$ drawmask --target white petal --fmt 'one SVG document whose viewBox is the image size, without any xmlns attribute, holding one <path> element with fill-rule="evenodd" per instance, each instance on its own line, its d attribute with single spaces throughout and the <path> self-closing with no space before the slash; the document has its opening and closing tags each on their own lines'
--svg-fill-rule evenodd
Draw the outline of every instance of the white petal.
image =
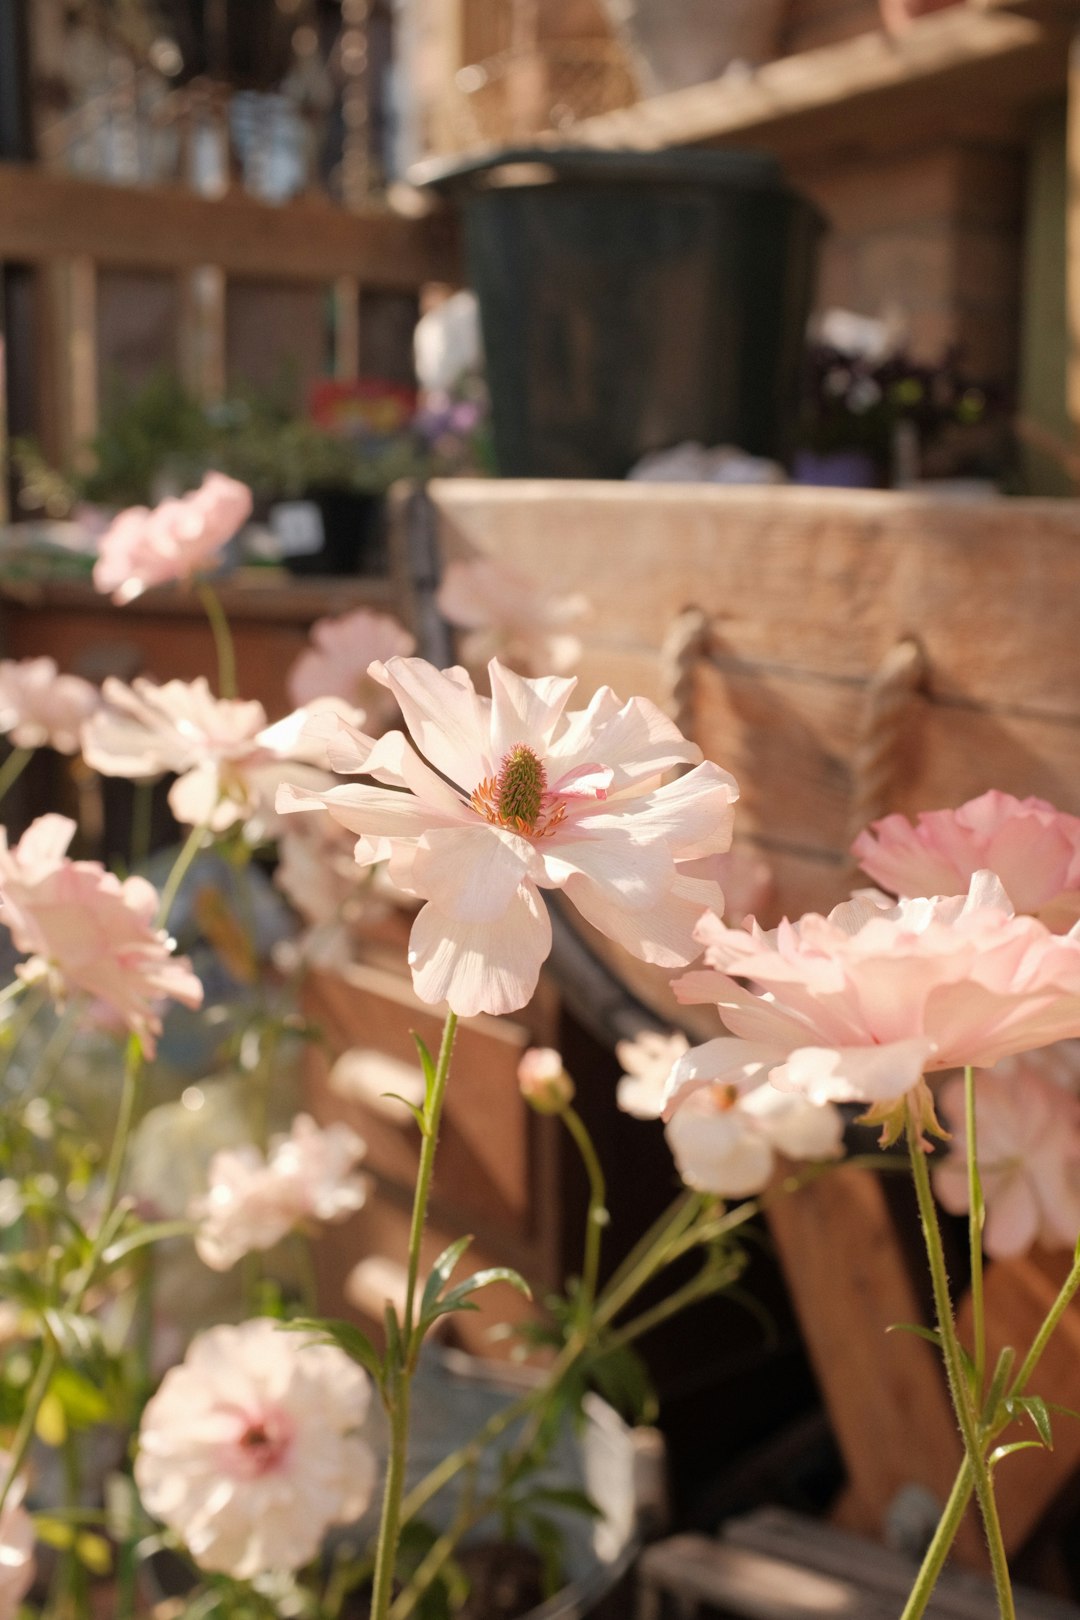
<svg viewBox="0 0 1080 1620">
<path fill-rule="evenodd" d="M 498 922 L 461 923 L 429 903 L 419 912 L 410 937 L 409 958 L 416 993 L 430 1005 L 445 1001 L 461 1017 L 483 1013 L 500 1014 L 518 1011 L 530 1000 L 551 945 L 551 927 L 545 905 L 533 884 L 526 882 Z"/>
<path fill-rule="evenodd" d="M 413 892 L 420 894 L 460 922 L 493 922 L 502 917 L 533 865 L 539 864 L 528 841 L 491 826 L 478 824 L 471 827 L 431 831 L 422 838 L 410 864 L 409 883 Z"/>
<path fill-rule="evenodd" d="M 527 743 L 542 755 L 546 754 L 549 741 L 572 691 L 577 683 L 575 678 L 547 677 L 527 680 L 492 658 L 488 667 L 492 694 L 491 749 L 495 758 L 500 759 L 517 743 Z"/>
<path fill-rule="evenodd" d="M 817 1103 L 832 1101 L 873 1103 L 896 1100 L 917 1084 L 936 1049 L 935 1043 L 927 1037 L 914 1037 L 886 1045 L 844 1048 L 805 1047 L 791 1052 L 786 1063 L 774 1070 L 771 1077 L 778 1089 L 798 1092 Z"/>
</svg>

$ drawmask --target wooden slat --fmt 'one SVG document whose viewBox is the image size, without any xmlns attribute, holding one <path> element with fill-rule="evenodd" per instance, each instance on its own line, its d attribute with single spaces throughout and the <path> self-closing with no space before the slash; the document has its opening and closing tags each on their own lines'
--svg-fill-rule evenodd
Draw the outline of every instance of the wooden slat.
<svg viewBox="0 0 1080 1620">
<path fill-rule="evenodd" d="M 1080 32 L 1073 40 L 1069 53 L 1066 141 L 1066 311 L 1068 346 L 1066 365 L 1067 409 L 1075 433 L 1080 431 Z"/>
<path fill-rule="evenodd" d="M 216 200 L 203 198 L 181 188 L 130 188 L 108 185 L 16 164 L 0 164 L 0 259 L 33 262 L 83 254 L 101 265 L 181 271 L 214 264 L 229 276 L 265 277 L 269 266 L 277 279 L 329 281 L 348 274 L 371 286 L 412 289 L 430 280 L 456 281 L 459 269 L 445 218 L 405 219 L 379 208 L 355 214 L 318 201 L 296 201 L 278 208 L 239 194 Z"/>
<path fill-rule="evenodd" d="M 844 1456 L 850 1487 L 844 1499 L 848 1527 L 880 1536 L 898 1492 L 912 1482 L 926 1487 L 944 1505 L 962 1453 L 937 1355 L 931 1346 L 912 1335 L 887 1333 L 890 1325 L 921 1320 L 921 1306 L 895 1242 L 891 1217 L 878 1176 L 842 1165 L 798 1192 L 771 1204 L 768 1218 L 822 1394 Z M 971 1515 L 963 1523 L 956 1545 L 965 1562 L 981 1565 L 986 1553 Z"/>
<path fill-rule="evenodd" d="M 709 614 L 722 653 L 784 670 L 865 680 L 896 642 L 914 633 L 925 647 L 932 696 L 1080 718 L 1080 669 L 1073 605 L 1080 599 L 1080 501 L 1027 500 L 956 502 L 893 492 L 517 481 L 462 481 L 432 483 L 444 553 L 486 552 L 543 581 L 552 593 L 581 591 L 592 600 L 593 614 L 581 631 L 588 647 L 658 653 L 672 620 L 689 604 Z"/>
<path fill-rule="evenodd" d="M 791 135 L 812 119 L 872 101 L 875 116 L 886 126 L 901 101 L 928 100 L 934 93 L 954 95 L 962 83 L 985 76 L 995 65 L 1008 65 L 1014 87 L 1023 90 L 1022 68 L 1033 58 L 1051 58 L 1048 37 L 1039 24 L 1025 17 L 985 14 L 959 7 L 921 19 L 898 40 L 878 31 L 771 62 L 743 80 L 725 79 L 673 92 L 583 122 L 575 128 L 575 139 L 606 147 L 652 148 L 720 140 L 733 137 Z"/>
</svg>

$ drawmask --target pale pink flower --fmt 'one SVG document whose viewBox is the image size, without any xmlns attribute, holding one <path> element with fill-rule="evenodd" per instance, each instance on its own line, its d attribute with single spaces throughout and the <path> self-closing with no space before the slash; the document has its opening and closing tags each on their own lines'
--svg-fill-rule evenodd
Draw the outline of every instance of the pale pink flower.
<svg viewBox="0 0 1080 1620">
<path fill-rule="evenodd" d="M 22 1504 L 26 1482 L 20 1477 L 15 1480 L 0 1511 L 0 1620 L 16 1620 L 20 1605 L 33 1581 L 35 1573 L 34 1549 L 35 1537 L 33 1522 Z M 8 1453 L 0 1451 L 0 1480 L 6 1480 L 12 1461 Z"/>
<path fill-rule="evenodd" d="M 581 641 L 567 629 L 589 612 L 588 600 L 580 594 L 558 597 L 548 596 L 538 582 L 491 558 L 478 556 L 449 561 L 435 597 L 441 614 L 452 625 L 469 633 L 462 638 L 461 657 L 471 668 L 483 667 L 493 656 L 526 676 L 547 670 L 565 674 L 581 657 Z"/>
<path fill-rule="evenodd" d="M 118 606 L 130 602 L 152 586 L 187 578 L 210 563 L 251 516 L 252 494 L 246 486 L 218 472 L 209 472 L 198 489 L 178 499 L 168 498 L 153 509 L 138 506 L 121 511 L 101 538 L 93 576 L 96 590 L 110 594 Z"/>
<path fill-rule="evenodd" d="M 356 960 L 363 930 L 381 926 L 394 910 L 389 898 L 378 890 L 375 869 L 359 867 L 354 858 L 355 837 L 328 816 L 300 818 L 284 824 L 277 838 L 277 859 L 273 880 L 306 925 L 302 933 L 279 948 L 275 955 L 294 964 L 302 961 L 338 969 Z"/>
<path fill-rule="evenodd" d="M 276 1139 L 266 1159 L 252 1146 L 218 1151 L 210 1162 L 208 1192 L 193 1203 L 189 1215 L 199 1223 L 195 1246 L 202 1261 L 213 1270 L 228 1270 L 249 1251 L 270 1249 L 290 1232 L 309 1221 L 338 1221 L 362 1206 L 368 1193 L 368 1179 L 353 1173 L 367 1150 L 363 1140 L 344 1123 L 320 1129 L 308 1115 L 297 1115 L 288 1136 Z"/>
<path fill-rule="evenodd" d="M 760 1081 L 743 1090 L 732 1084 L 707 1085 L 689 1091 L 666 1124 L 665 1135 L 682 1179 L 692 1188 L 724 1198 L 745 1198 L 763 1190 L 772 1176 L 779 1154 L 789 1159 L 814 1161 L 836 1157 L 842 1152 L 843 1120 L 838 1110 L 830 1104 L 818 1105 L 798 1096 L 784 1094 Z M 616 1053 L 626 1072 L 617 1087 L 617 1102 L 622 1109 L 640 1119 L 661 1117 L 670 1081 L 681 1072 L 679 1066 L 690 1050 L 685 1035 L 646 1031 L 631 1041 L 617 1042 Z"/>
<path fill-rule="evenodd" d="M 353 1521 L 366 1510 L 377 1478 L 374 1453 L 359 1433 L 371 1402 L 367 1375 L 335 1346 L 313 1343 L 265 1318 L 212 1329 L 194 1338 L 184 1362 L 168 1372 L 143 1414 L 134 1474 L 146 1510 L 180 1535 L 198 1566 L 246 1581 L 262 1574 L 297 1570 L 317 1555 L 324 1534 L 332 1525 Z"/>
<path fill-rule="evenodd" d="M 1058 937 L 1034 918 L 1014 916 L 1008 897 L 992 872 L 974 876 L 967 896 L 901 901 L 889 908 L 862 896 L 836 907 L 827 918 L 812 914 L 767 933 L 754 925 L 734 931 L 714 917 L 703 917 L 698 932 L 711 970 L 690 973 L 674 984 L 679 1000 L 716 1003 L 731 1035 L 699 1046 L 678 1064 L 669 1089 L 669 1108 L 687 1091 L 712 1084 L 733 1084 L 740 1090 L 763 1078 L 817 1102 L 864 1102 L 895 1131 L 903 1122 L 897 1107 L 906 1096 L 928 1128 L 934 1122 L 923 1073 L 968 1065 L 989 1068 L 1004 1057 L 1080 1033 L 1080 930 Z"/>
<path fill-rule="evenodd" d="M 172 956 L 173 940 L 153 925 L 159 902 L 154 887 L 137 875 L 122 882 L 97 862 L 68 860 L 65 853 L 77 826 L 68 818 L 49 814 L 34 821 L 15 847 L 8 849 L 5 832 L 0 828 L 0 919 L 6 924 L 18 949 L 31 955 L 16 971 L 27 980 L 45 979 L 57 998 L 77 989 L 105 1004 L 140 1040 L 151 1057 L 162 1026 L 158 1002 L 172 998 L 191 1008 L 201 1004 L 203 990 L 187 959 Z"/>
<path fill-rule="evenodd" d="M 82 742 L 85 763 L 105 775 L 144 780 L 175 772 L 178 779 L 168 793 L 170 809 L 179 822 L 220 833 L 243 821 L 253 843 L 279 830 L 272 803 L 284 775 L 297 776 L 297 766 L 309 765 L 311 769 L 300 773 L 311 787 L 323 786 L 330 779 L 317 762 L 325 758 L 325 746 L 306 732 L 307 720 L 327 707 L 354 717 L 352 711 L 335 699 L 304 709 L 269 727 L 261 702 L 215 699 L 204 676 L 189 683 L 175 680 L 159 685 L 138 677 L 131 686 L 110 677 L 103 685 L 103 706 L 83 729 Z"/>
<path fill-rule="evenodd" d="M 8 735 L 13 744 L 22 748 L 50 747 L 64 754 L 78 753 L 80 727 L 95 711 L 100 700 L 97 688 L 79 677 L 59 673 L 54 658 L 44 656 L 18 661 L 0 660 L 0 733 Z"/>
<path fill-rule="evenodd" d="M 1080 1099 L 1063 1089 L 1058 1078 L 1058 1048 L 1053 1047 L 1009 1059 L 975 1078 L 977 1158 L 986 1211 L 983 1246 L 992 1258 L 1009 1258 L 1025 1253 L 1036 1241 L 1048 1248 L 1074 1248 L 1080 1233 Z M 953 1136 L 948 1158 L 933 1169 L 935 1191 L 942 1204 L 953 1214 L 969 1210 L 964 1080 L 955 1077 L 944 1084 L 940 1096 L 941 1113 Z"/>
<path fill-rule="evenodd" d="M 993 789 L 957 808 L 921 813 L 914 825 L 901 815 L 890 815 L 859 835 L 851 849 L 865 872 L 889 893 L 906 897 L 964 892 L 974 872 L 988 869 L 997 874 L 1017 912 L 1037 915 L 1049 926 L 1067 929 L 1080 917 L 1080 820 L 1035 797 L 1022 800 Z"/>
<path fill-rule="evenodd" d="M 361 608 L 335 618 L 324 618 L 311 625 L 310 645 L 297 659 L 286 677 L 289 696 L 297 708 L 326 696 L 341 697 L 364 714 L 362 722 L 371 733 L 382 729 L 394 719 L 396 710 L 385 689 L 367 674 L 371 663 L 414 652 L 415 637 L 393 617 Z"/>
<path fill-rule="evenodd" d="M 608 688 L 600 689 L 587 710 L 566 711 L 574 680 L 525 680 L 493 660 L 489 668 L 493 698 L 480 698 L 464 670 L 439 671 L 419 659 L 394 659 L 374 669 L 394 693 L 417 747 L 395 730 L 374 741 L 341 722 L 327 754 L 335 770 L 366 773 L 387 786 L 341 785 L 321 794 L 286 786 L 278 797 L 279 812 L 324 809 L 358 836 L 357 861 L 390 860 L 390 875 L 403 890 L 426 901 L 412 928 L 409 957 L 416 991 L 428 1003 L 446 1000 L 457 1014 L 510 1012 L 527 1004 L 550 946 L 552 932 L 540 889 L 559 889 L 588 922 L 641 959 L 675 968 L 694 956 L 693 925 L 704 907 L 723 903 L 717 884 L 684 874 L 681 864 L 728 848 L 737 787 L 729 774 L 706 762 L 667 785 L 657 785 L 668 768 L 700 759 L 700 753 L 655 706 L 640 698 L 622 704 Z"/>
<path fill-rule="evenodd" d="M 529 1048 L 523 1054 L 517 1067 L 517 1078 L 522 1096 L 528 1104 L 542 1114 L 560 1113 L 572 1103 L 575 1093 L 574 1082 L 566 1071 L 561 1054 L 554 1048 Z"/>
</svg>

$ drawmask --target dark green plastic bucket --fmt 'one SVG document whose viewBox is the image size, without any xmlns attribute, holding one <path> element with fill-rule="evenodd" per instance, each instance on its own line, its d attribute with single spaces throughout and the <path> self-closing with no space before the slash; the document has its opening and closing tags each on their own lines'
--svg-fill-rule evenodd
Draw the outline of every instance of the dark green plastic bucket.
<svg viewBox="0 0 1080 1620">
<path fill-rule="evenodd" d="M 514 149 L 487 157 L 427 165 L 421 179 L 457 201 L 463 210 L 468 270 L 480 303 L 499 472 L 514 477 L 622 477 L 644 454 L 690 440 L 784 459 L 790 450 L 821 217 L 810 204 L 787 186 L 774 160 L 757 154 L 688 150 L 656 152 Z"/>
</svg>

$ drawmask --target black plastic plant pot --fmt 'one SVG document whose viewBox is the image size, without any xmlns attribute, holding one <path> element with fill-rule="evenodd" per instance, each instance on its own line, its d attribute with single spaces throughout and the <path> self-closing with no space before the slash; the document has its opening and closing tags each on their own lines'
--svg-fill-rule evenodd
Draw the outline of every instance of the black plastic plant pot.
<svg viewBox="0 0 1080 1620">
<path fill-rule="evenodd" d="M 803 346 L 822 220 L 816 209 L 787 185 L 775 160 L 758 154 L 688 150 L 653 152 L 513 149 L 485 158 L 425 165 L 418 178 L 462 205 L 469 276 L 479 299 L 499 472 L 506 476 L 621 478 L 644 454 L 688 441 L 734 445 L 754 454 L 786 459 L 793 444 Z"/>
<path fill-rule="evenodd" d="M 321 575 L 340 576 L 385 574 L 387 566 L 382 495 L 345 489 L 319 488 L 306 491 L 305 499 L 317 507 L 322 527 L 322 545 L 318 550 L 290 555 L 285 559 L 289 571 L 298 575 Z"/>
</svg>

